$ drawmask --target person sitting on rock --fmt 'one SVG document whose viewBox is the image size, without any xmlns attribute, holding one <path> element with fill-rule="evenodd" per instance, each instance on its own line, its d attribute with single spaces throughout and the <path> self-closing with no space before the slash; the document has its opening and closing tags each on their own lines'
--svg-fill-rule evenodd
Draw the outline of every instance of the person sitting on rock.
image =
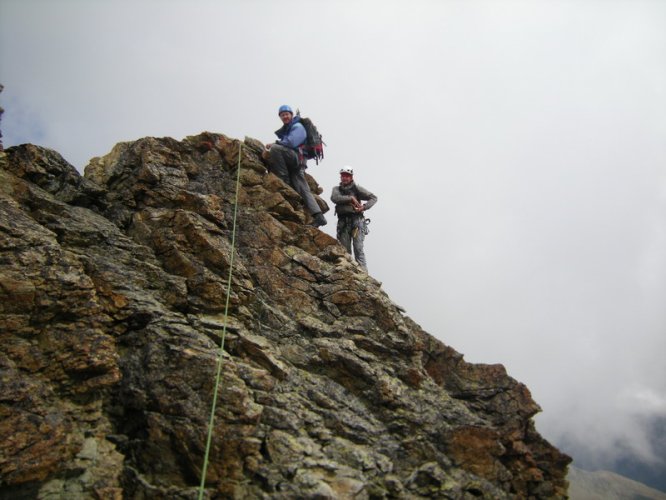
<svg viewBox="0 0 666 500">
<path fill-rule="evenodd" d="M 305 162 L 299 162 L 298 148 L 305 142 L 307 134 L 305 129 L 299 121 L 299 116 L 295 116 L 290 106 L 284 105 L 279 108 L 278 114 L 284 125 L 275 132 L 279 139 L 273 144 L 268 144 L 266 157 L 268 164 L 268 170 L 290 185 L 300 195 L 313 218 L 312 226 L 319 227 L 328 224 L 313 196 L 304 175 Z"/>
<path fill-rule="evenodd" d="M 335 205 L 335 212 L 338 217 L 337 232 L 337 239 L 346 249 L 348 253 L 352 255 L 352 242 L 353 244 L 353 254 L 356 261 L 367 271 L 367 266 L 364 251 L 365 221 L 364 212 L 372 207 L 377 201 L 377 197 L 372 193 L 354 182 L 352 168 L 347 166 L 340 170 L 341 183 L 332 190 L 331 200 Z M 361 201 L 367 201 L 363 205 Z"/>
</svg>

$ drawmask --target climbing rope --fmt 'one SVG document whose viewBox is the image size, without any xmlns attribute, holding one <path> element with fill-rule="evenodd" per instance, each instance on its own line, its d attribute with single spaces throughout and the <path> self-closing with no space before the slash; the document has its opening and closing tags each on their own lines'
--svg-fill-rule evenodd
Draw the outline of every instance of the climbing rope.
<svg viewBox="0 0 666 500">
<path fill-rule="evenodd" d="M 238 203 L 238 195 L 239 191 L 242 143 L 239 143 L 239 148 L 234 205 L 232 232 L 231 253 L 230 257 L 226 299 L 224 313 L 224 319 L 223 328 L 217 364 L 217 370 L 212 405 L 209 422 L 205 453 L 198 496 L 198 500 L 202 500 L 204 492 L 205 481 L 213 432 L 214 419 L 217 403 L 218 391 L 220 384 L 225 339 L 232 278 L 236 234 Z"/>
</svg>

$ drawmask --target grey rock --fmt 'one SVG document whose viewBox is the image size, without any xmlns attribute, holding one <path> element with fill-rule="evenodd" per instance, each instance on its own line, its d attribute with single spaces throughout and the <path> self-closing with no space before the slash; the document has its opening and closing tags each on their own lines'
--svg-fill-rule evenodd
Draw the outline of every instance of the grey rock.
<svg viewBox="0 0 666 500">
<path fill-rule="evenodd" d="M 569 459 L 537 434 L 532 418 L 539 410 L 526 387 L 507 375 L 502 366 L 465 363 L 463 356 L 422 330 L 381 288 L 381 284 L 357 267 L 334 238 L 308 225 L 299 195 L 264 168 L 259 141 L 247 137 L 243 142 L 206 132 L 182 140 L 150 138 L 116 145 L 108 155 L 91 160 L 82 177 L 55 152 L 31 145 L 9 148 L 0 159 L 0 421 L 0 490 L 16 497 L 66 498 L 196 498 L 202 471 L 214 391 L 218 387 L 205 485 L 207 498 L 566 498 Z M 312 177 L 307 176 L 315 192 L 322 192 Z"/>
</svg>

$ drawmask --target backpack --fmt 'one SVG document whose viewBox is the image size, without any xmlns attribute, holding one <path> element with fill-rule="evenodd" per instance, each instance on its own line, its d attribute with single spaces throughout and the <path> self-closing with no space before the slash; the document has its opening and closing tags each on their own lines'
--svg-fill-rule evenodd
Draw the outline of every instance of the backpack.
<svg viewBox="0 0 666 500">
<path fill-rule="evenodd" d="M 307 135 L 306 140 L 302 146 L 300 146 L 300 152 L 304 160 L 315 159 L 317 165 L 324 157 L 324 153 L 323 149 L 325 145 L 321 136 L 316 127 L 310 119 L 301 117 L 298 109 L 296 115 L 300 118 L 300 123 L 304 126 Z"/>
</svg>

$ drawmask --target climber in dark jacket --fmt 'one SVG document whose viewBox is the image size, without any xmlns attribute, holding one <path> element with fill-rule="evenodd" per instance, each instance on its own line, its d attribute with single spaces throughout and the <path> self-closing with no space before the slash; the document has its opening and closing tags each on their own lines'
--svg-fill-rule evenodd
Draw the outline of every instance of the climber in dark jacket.
<svg viewBox="0 0 666 500">
<path fill-rule="evenodd" d="M 328 224 L 313 196 L 304 175 L 305 161 L 299 161 L 299 147 L 305 142 L 307 135 L 306 130 L 300 122 L 299 116 L 294 116 L 292 109 L 286 105 L 279 107 L 279 116 L 283 123 L 282 127 L 274 133 L 279 139 L 273 144 L 268 144 L 266 157 L 270 171 L 292 187 L 300 195 L 313 218 L 312 226 L 317 227 Z"/>
<path fill-rule="evenodd" d="M 372 207 L 377 201 L 377 197 L 372 193 L 354 182 L 353 177 L 353 169 L 347 166 L 340 170 L 341 183 L 333 188 L 331 199 L 336 206 L 335 211 L 338 217 L 337 232 L 337 239 L 346 249 L 348 253 L 352 255 L 352 242 L 354 258 L 367 272 L 367 265 L 364 253 L 365 220 L 364 212 Z M 367 201 L 363 205 L 361 201 Z"/>
</svg>

